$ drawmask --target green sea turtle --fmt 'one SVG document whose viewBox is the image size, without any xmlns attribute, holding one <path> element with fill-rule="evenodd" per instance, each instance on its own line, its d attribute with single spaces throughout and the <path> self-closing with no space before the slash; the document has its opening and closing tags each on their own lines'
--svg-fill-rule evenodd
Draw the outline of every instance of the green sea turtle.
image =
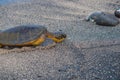
<svg viewBox="0 0 120 80">
<path fill-rule="evenodd" d="M 119 24 L 119 19 L 113 14 L 108 13 L 99 11 L 95 12 L 94 12 L 89 15 L 86 19 L 86 21 L 90 21 L 96 23 L 97 25 L 108 26 L 117 26 L 115 25 Z"/>
<path fill-rule="evenodd" d="M 18 26 L 5 30 L 1 31 L 0 34 L 0 47 L 9 46 L 7 47 L 11 46 L 14 47 L 14 46 L 18 47 L 16 46 L 20 47 L 25 46 L 37 46 L 44 42 L 46 38 L 49 38 L 53 40 L 53 41 L 59 43 L 57 42 L 61 42 L 66 38 L 66 34 L 62 32 L 58 32 L 54 33 L 49 32 L 46 27 L 39 25 L 20 25 L 22 26 Z"/>
</svg>

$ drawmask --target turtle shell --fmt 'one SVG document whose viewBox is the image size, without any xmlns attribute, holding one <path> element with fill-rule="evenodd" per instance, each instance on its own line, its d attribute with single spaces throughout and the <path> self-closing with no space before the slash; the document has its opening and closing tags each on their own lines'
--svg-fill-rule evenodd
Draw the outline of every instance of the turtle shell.
<svg viewBox="0 0 120 80">
<path fill-rule="evenodd" d="M 5 30 L 1 32 L 0 33 L 0 44 L 4 44 L 11 45 L 20 44 L 34 40 L 40 37 L 41 35 L 46 33 L 47 31 L 47 30 L 44 26 L 38 25 L 21 25 L 23 26 L 18 26 Z"/>
</svg>

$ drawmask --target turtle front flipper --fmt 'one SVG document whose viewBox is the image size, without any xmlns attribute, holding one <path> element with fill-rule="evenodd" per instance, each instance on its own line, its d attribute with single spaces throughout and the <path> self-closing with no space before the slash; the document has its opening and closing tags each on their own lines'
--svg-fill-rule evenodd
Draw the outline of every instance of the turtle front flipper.
<svg viewBox="0 0 120 80">
<path fill-rule="evenodd" d="M 54 42 L 51 43 L 51 44 L 48 44 L 46 45 L 44 44 L 47 41 L 45 40 L 46 37 L 45 35 L 42 35 L 41 37 L 32 43 L 33 46 L 37 46 L 41 44 L 43 44 L 41 45 L 40 49 L 49 49 L 53 47 L 56 46 L 56 43 Z M 45 41 L 45 42 L 44 42 Z"/>
<path fill-rule="evenodd" d="M 40 49 L 49 49 L 57 45 L 56 44 L 54 41 L 52 44 L 48 44 L 47 46 L 41 46 Z"/>
<path fill-rule="evenodd" d="M 53 33 L 47 32 L 47 37 L 58 43 L 61 42 L 66 38 L 66 34 L 62 32 L 57 32 Z"/>
<path fill-rule="evenodd" d="M 46 37 L 44 34 L 42 35 L 41 36 L 41 37 L 31 43 L 33 46 L 37 46 L 44 42 Z"/>
</svg>

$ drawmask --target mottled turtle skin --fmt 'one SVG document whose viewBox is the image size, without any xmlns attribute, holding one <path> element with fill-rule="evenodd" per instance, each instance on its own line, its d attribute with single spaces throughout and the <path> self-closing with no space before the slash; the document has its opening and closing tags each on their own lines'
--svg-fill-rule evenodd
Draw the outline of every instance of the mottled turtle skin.
<svg viewBox="0 0 120 80">
<path fill-rule="evenodd" d="M 0 44 L 1 48 L 3 46 L 33 46 L 31 45 L 37 46 L 43 42 L 44 42 L 44 41 L 46 38 L 47 37 L 51 39 L 56 42 L 60 42 L 64 40 L 66 38 L 66 34 L 65 34 L 62 32 L 56 33 L 54 34 L 49 32 L 46 27 L 39 25 L 20 25 L 22 26 L 18 26 L 5 30 L 0 32 Z"/>
<path fill-rule="evenodd" d="M 115 15 L 112 14 L 99 11 L 100 12 L 94 12 L 89 15 L 86 19 L 86 21 L 90 21 L 96 23 L 97 25 L 108 26 L 117 26 L 115 25 L 119 24 L 119 20 L 116 16 L 115 18 Z"/>
<path fill-rule="evenodd" d="M 114 13 L 116 17 L 120 18 L 120 9 L 116 9 L 118 10 L 114 10 L 116 11 Z"/>
</svg>

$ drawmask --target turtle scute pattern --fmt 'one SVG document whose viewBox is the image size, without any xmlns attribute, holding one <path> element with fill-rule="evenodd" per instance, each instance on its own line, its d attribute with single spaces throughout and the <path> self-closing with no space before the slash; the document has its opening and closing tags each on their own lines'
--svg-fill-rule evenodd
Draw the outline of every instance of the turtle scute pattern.
<svg viewBox="0 0 120 80">
<path fill-rule="evenodd" d="M 5 30 L 1 32 L 0 33 L 0 43 L 9 44 L 13 45 L 16 44 L 20 44 L 34 40 L 38 38 L 43 34 L 48 31 L 47 30 L 44 26 L 37 25 L 39 26 L 35 25 L 21 25 L 23 26 L 18 26 Z"/>
</svg>

